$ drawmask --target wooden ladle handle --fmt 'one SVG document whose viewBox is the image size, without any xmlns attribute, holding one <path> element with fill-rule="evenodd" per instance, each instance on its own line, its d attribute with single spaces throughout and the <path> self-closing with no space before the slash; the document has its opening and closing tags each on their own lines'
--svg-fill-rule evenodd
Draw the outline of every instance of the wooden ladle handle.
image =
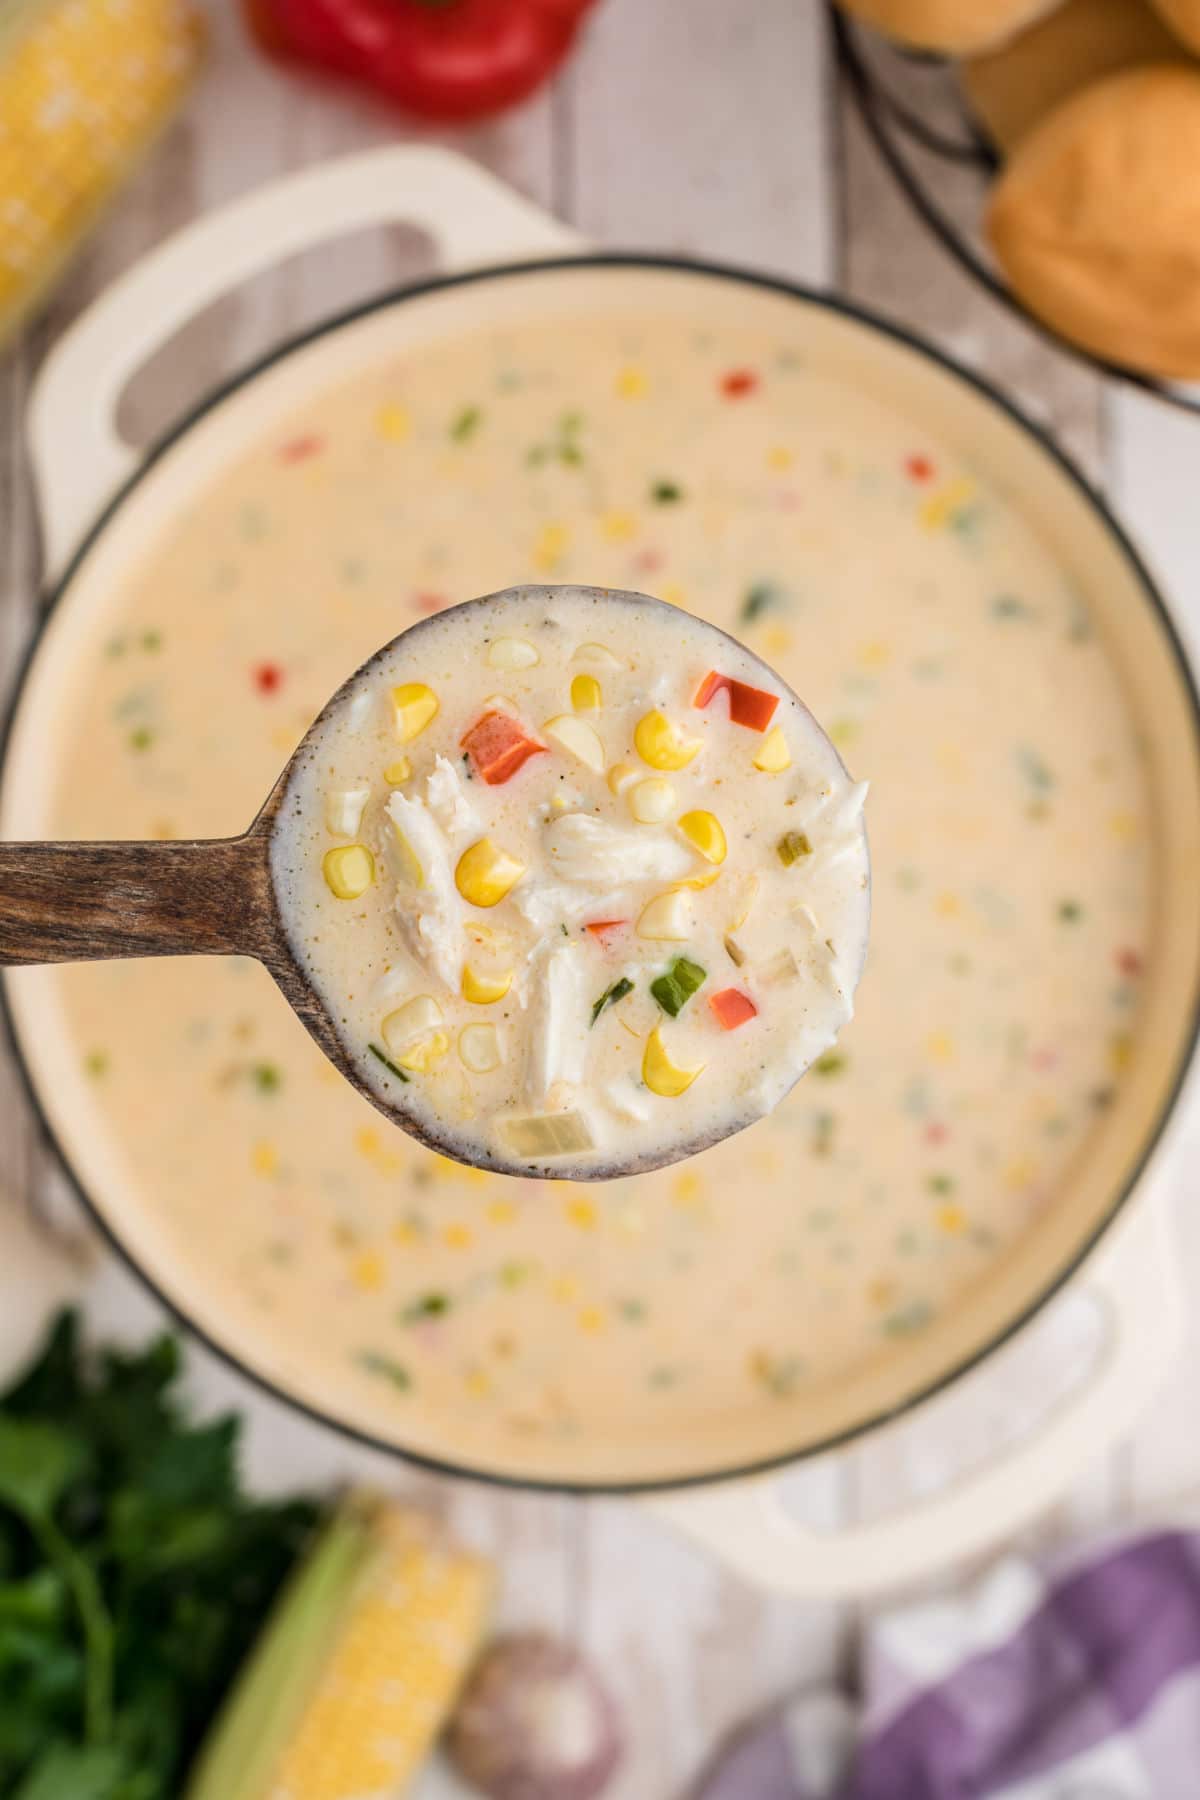
<svg viewBox="0 0 1200 1800">
<path fill-rule="evenodd" d="M 265 833 L 252 832 L 241 838 L 182 842 L 62 842 L 0 843 L 0 966 L 197 953 L 244 953 L 269 958 L 280 940 Z"/>
</svg>

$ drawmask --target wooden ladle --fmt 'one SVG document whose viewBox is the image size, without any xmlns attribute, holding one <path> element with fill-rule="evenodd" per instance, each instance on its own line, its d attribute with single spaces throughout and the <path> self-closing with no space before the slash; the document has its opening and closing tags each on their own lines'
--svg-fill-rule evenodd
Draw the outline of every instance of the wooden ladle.
<svg viewBox="0 0 1200 1800">
<path fill-rule="evenodd" d="M 270 850 L 273 829 L 304 739 L 248 831 L 240 837 L 213 840 L 129 842 L 0 842 L 0 967 L 191 954 L 246 955 L 263 962 L 324 1052 L 352 1082 L 378 1104 L 378 1098 L 360 1078 L 336 1035 L 326 1011 L 290 947 L 271 873 Z"/>
<path fill-rule="evenodd" d="M 197 954 L 249 956 L 263 963 L 327 1057 L 367 1099 L 412 1135 L 442 1151 L 449 1148 L 410 1114 L 391 1107 L 362 1077 L 339 1038 L 327 1010 L 291 946 L 272 874 L 271 849 L 274 830 L 295 770 L 327 717 L 395 646 L 396 639 L 375 654 L 332 695 L 292 755 L 250 828 L 242 836 L 214 840 L 85 842 L 0 842 L 0 967 Z M 423 620 L 401 636 L 421 630 Z"/>
</svg>

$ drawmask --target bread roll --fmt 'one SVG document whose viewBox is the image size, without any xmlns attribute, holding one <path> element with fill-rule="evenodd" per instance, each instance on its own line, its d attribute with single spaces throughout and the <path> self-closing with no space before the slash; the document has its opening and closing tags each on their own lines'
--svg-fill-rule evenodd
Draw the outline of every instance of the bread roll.
<svg viewBox="0 0 1200 1800">
<path fill-rule="evenodd" d="M 1158 376 L 1200 377 L 1200 74 L 1189 67 L 1159 66 L 1115 75 L 1066 101 L 1023 139 L 992 193 L 985 226 L 995 254 L 1014 291 L 1035 315 L 1073 342 L 1106 358 Z"/>
<path fill-rule="evenodd" d="M 842 7 L 893 38 L 909 45 L 953 55 L 968 55 L 997 45 L 1053 9 L 1059 0 L 840 0 Z"/>
<path fill-rule="evenodd" d="M 976 117 L 998 148 L 1009 153 L 1030 128 L 1070 95 L 1120 70 L 1187 58 L 1187 53 L 1145 0 L 1066 0 L 1063 5 L 1000 48 L 965 62 L 962 73 L 965 89 Z"/>
<path fill-rule="evenodd" d="M 1200 55 L 1200 0 L 1153 0 L 1156 9 L 1178 39 L 1196 53 Z"/>
</svg>

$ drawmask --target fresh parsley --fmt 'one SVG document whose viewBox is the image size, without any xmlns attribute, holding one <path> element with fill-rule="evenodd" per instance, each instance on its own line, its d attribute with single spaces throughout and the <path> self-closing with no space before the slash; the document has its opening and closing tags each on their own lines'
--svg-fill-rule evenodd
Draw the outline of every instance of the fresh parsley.
<svg viewBox="0 0 1200 1800">
<path fill-rule="evenodd" d="M 228 1416 L 196 1425 L 177 1394 L 180 1358 L 177 1342 L 164 1336 L 140 1351 L 83 1352 L 74 1313 L 57 1319 L 36 1362 L 0 1400 L 0 1793 L 22 1800 L 176 1800 L 203 1733 L 318 1520 L 318 1508 L 306 1499 L 258 1504 L 240 1492 L 237 1470 L 238 1419 Z"/>
</svg>

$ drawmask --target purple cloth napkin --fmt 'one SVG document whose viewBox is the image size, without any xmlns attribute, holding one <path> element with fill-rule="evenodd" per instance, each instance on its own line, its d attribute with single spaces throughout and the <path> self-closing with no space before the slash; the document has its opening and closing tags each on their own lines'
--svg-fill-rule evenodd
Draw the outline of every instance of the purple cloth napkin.
<svg viewBox="0 0 1200 1800">
<path fill-rule="evenodd" d="M 747 1730 L 720 1756 L 697 1790 L 697 1800 L 1200 1800 L 1200 1533 L 1167 1530 L 1117 1541 L 1038 1567 L 1010 1557 L 960 1597 L 883 1612 L 867 1627 L 862 1667 L 862 1699 L 856 1708 L 840 1696 L 808 1694 Z"/>
</svg>

